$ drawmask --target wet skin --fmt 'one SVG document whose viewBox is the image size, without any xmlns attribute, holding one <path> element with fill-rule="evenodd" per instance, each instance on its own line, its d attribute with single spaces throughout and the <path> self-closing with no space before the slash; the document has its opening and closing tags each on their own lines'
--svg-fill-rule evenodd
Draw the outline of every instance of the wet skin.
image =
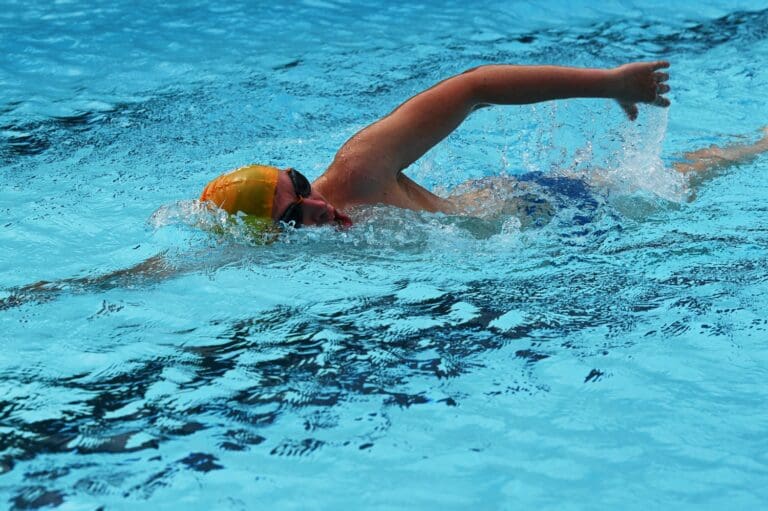
<svg viewBox="0 0 768 511">
<path fill-rule="evenodd" d="M 350 217 L 337 209 L 318 191 L 313 187 L 309 197 L 301 199 L 302 213 L 303 213 L 302 224 L 306 226 L 316 226 L 334 224 L 345 228 L 353 225 Z M 280 171 L 278 178 L 272 210 L 272 219 L 278 221 L 289 206 L 299 200 L 290 177 L 286 173 L 287 168 Z"/>
<path fill-rule="evenodd" d="M 645 103 L 660 107 L 669 106 L 669 100 L 663 95 L 669 92 L 668 73 L 661 71 L 670 65 L 665 61 L 632 63 L 611 69 L 572 68 L 557 66 L 529 66 L 497 65 L 481 66 L 447 79 L 408 100 L 385 117 L 358 132 L 343 145 L 328 168 L 312 185 L 313 193 L 303 204 L 306 225 L 320 225 L 334 222 L 344 225 L 350 224 L 349 218 L 339 211 L 360 205 L 381 204 L 414 210 L 450 213 L 463 213 L 455 205 L 425 189 L 402 172 L 459 126 L 467 116 L 479 108 L 493 104 L 518 105 L 570 98 L 603 98 L 616 100 L 631 120 L 637 117 L 637 103 Z M 290 187 L 289 176 L 280 175 L 272 217 L 277 219 L 296 199 L 296 193 Z"/>
</svg>

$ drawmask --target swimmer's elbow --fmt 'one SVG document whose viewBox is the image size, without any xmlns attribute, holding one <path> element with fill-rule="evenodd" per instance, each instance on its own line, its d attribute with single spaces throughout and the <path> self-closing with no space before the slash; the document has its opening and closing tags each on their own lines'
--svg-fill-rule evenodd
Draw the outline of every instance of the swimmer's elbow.
<svg viewBox="0 0 768 511">
<path fill-rule="evenodd" d="M 484 92 L 482 76 L 483 70 L 489 66 L 477 66 L 466 70 L 460 74 L 454 77 L 461 85 L 461 97 L 465 98 L 465 103 L 468 103 L 469 111 L 473 111 L 480 108 L 491 106 L 489 102 L 484 99 Z"/>
</svg>

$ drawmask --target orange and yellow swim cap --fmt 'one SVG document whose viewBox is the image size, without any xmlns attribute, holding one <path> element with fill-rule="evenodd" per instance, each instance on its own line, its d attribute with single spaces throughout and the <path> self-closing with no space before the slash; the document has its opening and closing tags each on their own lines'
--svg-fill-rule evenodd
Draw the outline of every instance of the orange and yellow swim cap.
<svg viewBox="0 0 768 511">
<path fill-rule="evenodd" d="M 248 165 L 217 177 L 206 186 L 200 197 L 201 202 L 210 201 L 231 214 L 241 211 L 245 214 L 263 218 L 271 219 L 273 202 L 279 173 L 278 169 L 272 166 L 256 165 Z"/>
</svg>

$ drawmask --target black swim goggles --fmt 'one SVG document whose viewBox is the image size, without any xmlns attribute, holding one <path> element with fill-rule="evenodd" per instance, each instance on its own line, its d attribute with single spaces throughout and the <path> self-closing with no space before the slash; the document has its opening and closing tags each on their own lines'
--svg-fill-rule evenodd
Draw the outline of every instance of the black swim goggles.
<svg viewBox="0 0 768 511">
<path fill-rule="evenodd" d="M 301 226 L 303 221 L 303 212 L 302 203 L 304 198 L 308 198 L 311 194 L 311 186 L 307 178 L 299 172 L 292 168 L 285 171 L 290 178 L 293 185 L 297 200 L 287 207 L 283 213 L 277 221 L 289 224 L 293 222 L 293 227 L 297 228 Z"/>
</svg>

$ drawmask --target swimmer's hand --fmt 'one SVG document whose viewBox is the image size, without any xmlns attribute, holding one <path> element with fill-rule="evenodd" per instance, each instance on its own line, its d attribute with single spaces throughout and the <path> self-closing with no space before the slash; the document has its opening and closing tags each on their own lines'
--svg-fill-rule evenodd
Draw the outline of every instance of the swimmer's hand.
<svg viewBox="0 0 768 511">
<path fill-rule="evenodd" d="M 615 90 L 614 97 L 630 119 L 634 121 L 638 115 L 637 103 L 645 103 L 660 107 L 668 107 L 671 101 L 663 95 L 670 91 L 670 86 L 666 83 L 669 77 L 669 73 L 658 71 L 669 67 L 669 61 L 657 61 L 655 62 L 642 62 L 626 64 L 612 70 L 615 77 Z"/>
</svg>

